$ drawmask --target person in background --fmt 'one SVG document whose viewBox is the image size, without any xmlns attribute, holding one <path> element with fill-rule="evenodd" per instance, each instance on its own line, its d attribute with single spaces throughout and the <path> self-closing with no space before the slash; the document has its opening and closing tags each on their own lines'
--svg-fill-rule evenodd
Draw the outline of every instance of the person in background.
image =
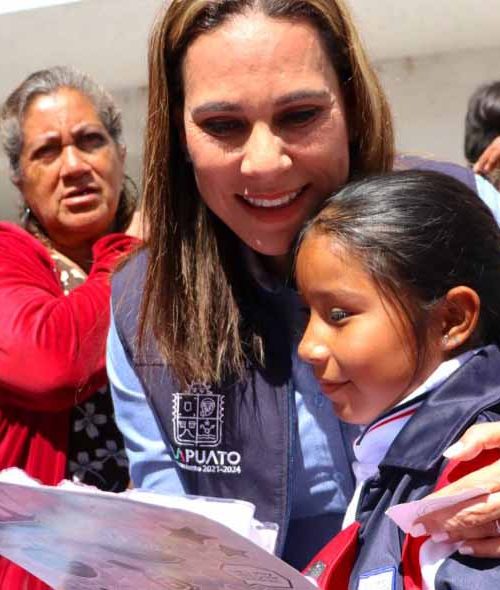
<svg viewBox="0 0 500 590">
<path fill-rule="evenodd" d="M 8 97 L 1 110 L 0 127 L 3 146 L 9 162 L 11 177 L 21 196 L 21 225 L 0 222 L 0 469 L 16 466 L 45 484 L 54 485 L 64 478 L 93 485 L 107 491 L 123 491 L 129 483 L 128 468 L 122 437 L 115 424 L 105 368 L 105 343 L 109 321 L 110 273 L 120 258 L 131 251 L 138 241 L 127 232 L 135 212 L 136 196 L 125 178 L 121 116 L 111 96 L 87 75 L 66 67 L 54 67 L 32 73 Z M 38 590 L 46 586 L 3 558 L 0 562 L 0 587 L 11 590 L 22 589 Z"/>
<path fill-rule="evenodd" d="M 304 320 L 299 299 L 290 281 L 291 247 L 296 234 L 327 198 L 350 180 L 392 170 L 394 163 L 393 129 L 389 107 L 343 0 L 172 0 L 159 17 L 150 41 L 149 100 L 144 165 L 144 208 L 150 232 L 146 247 L 113 277 L 112 318 L 108 343 L 108 367 L 118 424 L 124 434 L 134 485 L 155 491 L 241 498 L 256 504 L 256 517 L 280 525 L 277 553 L 299 569 L 340 527 L 354 484 L 351 468 L 351 442 L 358 430 L 339 421 L 328 406 L 309 367 L 298 358 L 296 349 Z M 439 169 L 461 178 L 500 214 L 498 194 L 486 180 L 459 166 L 431 163 Z M 477 534 L 476 527 L 454 526 L 459 535 Z M 490 532 L 495 515 L 485 515 L 483 535 Z M 500 489 L 500 477 L 486 480 Z M 421 161 L 401 165 L 429 166 Z"/>
<path fill-rule="evenodd" d="M 299 235 L 296 263 L 297 286 L 308 311 L 307 325 L 298 349 L 301 359 L 310 364 L 323 392 L 342 421 L 362 425 L 362 432 L 353 444 L 356 490 L 347 510 L 342 532 L 313 559 L 305 574 L 314 576 L 322 589 L 343 590 L 365 587 L 450 590 L 497 587 L 500 580 L 500 558 L 495 561 L 469 557 L 469 546 L 443 538 L 405 536 L 385 513 L 391 506 L 420 499 L 435 488 L 498 459 L 500 453 L 488 451 L 471 463 L 448 462 L 443 454 L 471 424 L 500 420 L 500 316 L 497 309 L 500 295 L 500 230 L 493 216 L 473 191 L 453 178 L 435 172 L 407 171 L 372 177 L 349 185 L 333 196 Z"/>
<path fill-rule="evenodd" d="M 500 81 L 495 81 L 479 87 L 470 97 L 465 122 L 465 133 L 464 150 L 466 159 L 476 172 L 486 175 L 496 187 L 500 187 Z"/>
</svg>

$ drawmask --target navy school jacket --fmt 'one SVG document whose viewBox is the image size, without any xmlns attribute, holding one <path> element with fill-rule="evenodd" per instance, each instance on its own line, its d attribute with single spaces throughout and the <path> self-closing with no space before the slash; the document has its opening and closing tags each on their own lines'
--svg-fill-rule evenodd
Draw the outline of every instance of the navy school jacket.
<svg viewBox="0 0 500 590">
<path fill-rule="evenodd" d="M 487 451 L 474 461 L 448 464 L 442 455 L 443 451 L 460 437 L 469 426 L 476 423 L 500 420 L 500 351 L 496 345 L 490 345 L 467 362 L 443 384 L 437 388 L 419 408 L 396 438 L 379 467 L 379 473 L 364 484 L 358 506 L 356 522 L 342 531 L 311 561 L 304 573 L 316 579 L 322 590 L 361 590 L 372 588 L 379 590 L 480 590 L 500 588 L 500 559 L 480 559 L 455 552 L 442 561 L 432 573 L 426 572 L 426 586 L 422 578 L 422 564 L 426 563 L 427 555 L 436 549 L 428 537 L 415 538 L 405 535 L 384 512 L 393 505 L 420 499 L 440 487 L 499 458 L 500 451 Z"/>
</svg>

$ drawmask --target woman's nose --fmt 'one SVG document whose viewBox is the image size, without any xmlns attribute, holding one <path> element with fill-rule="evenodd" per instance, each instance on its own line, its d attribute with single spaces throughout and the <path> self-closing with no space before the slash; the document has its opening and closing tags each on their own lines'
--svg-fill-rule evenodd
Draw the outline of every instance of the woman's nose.
<svg viewBox="0 0 500 590">
<path fill-rule="evenodd" d="M 257 124 L 253 129 L 244 147 L 244 153 L 241 165 L 241 173 L 248 176 L 256 176 L 276 173 L 286 171 L 291 165 L 291 159 L 284 147 L 282 139 L 278 136 L 266 125 Z"/>
<path fill-rule="evenodd" d="M 72 176 L 78 176 L 87 173 L 91 168 L 87 161 L 85 159 L 83 155 L 77 147 L 73 145 L 66 145 L 62 151 L 61 157 L 62 161 L 61 166 L 61 176 L 65 177 Z"/>
<path fill-rule="evenodd" d="M 303 335 L 298 347 L 298 354 L 302 360 L 310 364 L 316 365 L 324 363 L 329 359 L 330 354 L 330 350 L 324 339 L 320 338 L 311 322 L 309 322 Z"/>
</svg>

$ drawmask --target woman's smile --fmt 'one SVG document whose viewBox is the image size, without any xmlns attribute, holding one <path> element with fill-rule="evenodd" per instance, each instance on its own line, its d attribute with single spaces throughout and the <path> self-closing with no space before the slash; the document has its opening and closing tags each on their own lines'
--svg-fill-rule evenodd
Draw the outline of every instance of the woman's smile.
<svg viewBox="0 0 500 590">
<path fill-rule="evenodd" d="M 307 194 L 309 186 L 307 185 L 298 190 L 287 192 L 253 195 L 236 195 L 241 205 L 242 212 L 250 222 L 257 221 L 261 224 L 271 225 L 276 232 L 281 228 L 285 229 L 298 217 L 302 218 L 304 206 L 304 203 L 308 198 Z"/>
<path fill-rule="evenodd" d="M 297 199 L 303 192 L 306 187 L 303 187 L 297 190 L 288 191 L 280 193 L 254 194 L 246 191 L 241 196 L 245 202 L 255 207 L 268 208 L 280 208 L 285 207 Z"/>
</svg>

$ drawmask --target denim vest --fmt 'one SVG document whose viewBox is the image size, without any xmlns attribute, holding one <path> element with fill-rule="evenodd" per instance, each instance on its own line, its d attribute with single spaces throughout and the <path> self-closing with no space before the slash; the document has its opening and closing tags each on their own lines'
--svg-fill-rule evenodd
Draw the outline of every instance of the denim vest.
<svg viewBox="0 0 500 590">
<path fill-rule="evenodd" d="M 144 390 L 176 462 L 184 487 L 189 494 L 246 500 L 256 505 L 256 519 L 278 523 L 280 528 L 277 549 L 279 555 L 284 547 L 290 513 L 293 464 L 292 453 L 296 422 L 292 377 L 291 347 L 293 327 L 290 292 L 286 289 L 272 293 L 256 287 L 253 294 L 249 312 L 262 328 L 268 359 L 266 370 L 248 363 L 244 379 L 219 385 L 193 383 L 183 391 L 159 355 L 153 338 L 149 339 L 140 353 L 137 349 L 136 338 L 144 278 L 148 261 L 147 252 L 143 250 L 131 259 L 113 278 L 112 305 L 118 335 Z M 404 167 L 437 170 L 455 177 L 475 189 L 475 181 L 472 171 L 450 163 L 442 163 L 407 157 L 398 159 L 397 167 Z"/>
<path fill-rule="evenodd" d="M 118 334 L 170 447 L 185 489 L 189 494 L 246 500 L 256 505 L 256 519 L 277 523 L 280 527 L 278 542 L 278 552 L 284 543 L 291 500 L 290 495 L 292 434 L 295 430 L 295 413 L 293 392 L 291 386 L 291 341 L 287 289 L 275 294 L 257 288 L 252 299 L 252 306 L 259 311 L 261 325 L 265 326 L 268 354 L 272 361 L 265 364 L 271 369 L 266 370 L 248 363 L 245 377 L 241 380 L 226 382 L 219 386 L 194 382 L 186 389 L 182 389 L 160 357 L 152 338 L 139 353 L 135 344 L 142 291 L 138 286 L 142 285 L 148 259 L 147 251 L 141 251 L 113 277 L 112 304 Z"/>
</svg>

